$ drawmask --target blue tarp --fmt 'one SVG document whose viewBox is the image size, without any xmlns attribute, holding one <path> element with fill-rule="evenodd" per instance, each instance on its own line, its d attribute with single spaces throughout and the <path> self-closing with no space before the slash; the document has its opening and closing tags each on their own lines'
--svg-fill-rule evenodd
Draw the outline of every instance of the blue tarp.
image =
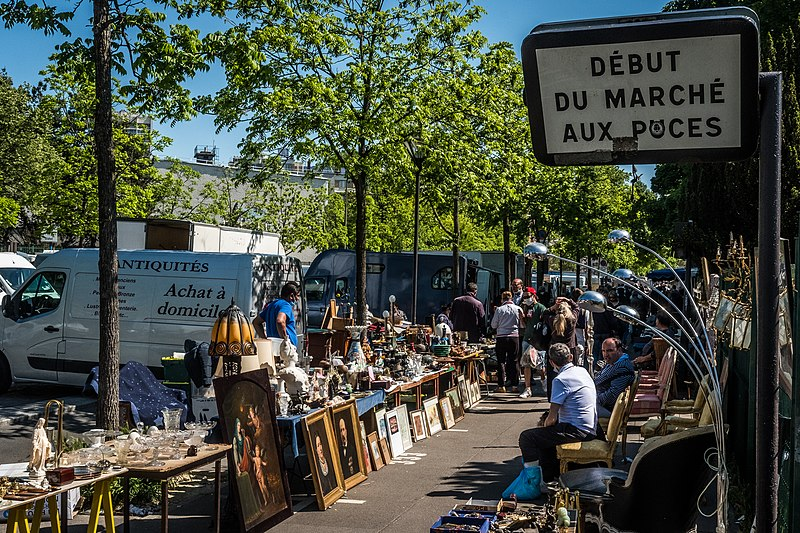
<svg viewBox="0 0 800 533">
<path fill-rule="evenodd" d="M 654 270 L 649 272 L 646 274 L 647 278 L 656 281 L 666 281 L 673 280 L 674 276 L 670 270 L 665 268 L 665 269 Z M 674 270 L 681 279 L 681 280 L 685 279 L 686 272 L 685 268 L 678 268 Z M 698 274 L 698 269 L 693 267 L 692 272 L 693 277 Z"/>
<path fill-rule="evenodd" d="M 186 420 L 188 409 L 187 399 L 184 391 L 167 387 L 157 380 L 154 374 L 144 365 L 132 360 L 120 369 L 120 391 L 119 400 L 131 402 L 133 419 L 135 423 L 143 422 L 147 426 L 163 426 L 163 418 L 161 410 L 165 408 L 182 408 L 181 423 L 182 428 Z M 99 374 L 99 367 L 93 367 L 84 387 L 84 393 L 91 393 L 98 394 L 99 386 L 98 382 Z"/>
</svg>

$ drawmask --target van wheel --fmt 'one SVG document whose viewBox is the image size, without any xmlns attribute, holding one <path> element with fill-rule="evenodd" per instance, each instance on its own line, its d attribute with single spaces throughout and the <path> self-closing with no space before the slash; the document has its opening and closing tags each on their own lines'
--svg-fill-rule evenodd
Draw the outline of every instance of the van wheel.
<svg viewBox="0 0 800 533">
<path fill-rule="evenodd" d="M 12 383 L 12 379 L 10 367 L 8 362 L 6 358 L 3 354 L 0 354 L 0 394 L 7 392 L 10 387 Z"/>
</svg>

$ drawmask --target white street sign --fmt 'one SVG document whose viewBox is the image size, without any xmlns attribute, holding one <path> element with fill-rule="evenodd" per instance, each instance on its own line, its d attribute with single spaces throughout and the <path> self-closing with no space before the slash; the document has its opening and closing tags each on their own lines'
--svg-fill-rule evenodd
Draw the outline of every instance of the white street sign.
<svg viewBox="0 0 800 533">
<path fill-rule="evenodd" d="M 729 160 L 748 158 L 755 149 L 757 129 L 758 31 L 756 19 L 745 16 L 751 10 L 703 10 L 693 19 L 687 18 L 687 13 L 636 17 L 630 21 L 610 20 L 544 25 L 536 28 L 523 42 L 523 67 L 525 72 L 526 96 L 536 157 L 543 163 L 556 165 Z"/>
</svg>

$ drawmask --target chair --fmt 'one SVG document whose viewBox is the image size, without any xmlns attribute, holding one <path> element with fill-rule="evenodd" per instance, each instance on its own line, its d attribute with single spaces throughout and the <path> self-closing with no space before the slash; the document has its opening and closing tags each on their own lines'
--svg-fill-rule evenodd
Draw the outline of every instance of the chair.
<svg viewBox="0 0 800 533">
<path fill-rule="evenodd" d="M 674 374 L 675 362 L 677 354 L 674 348 L 669 348 L 664 356 L 659 367 L 658 381 L 654 383 L 647 382 L 643 376 L 638 385 L 637 393 L 634 398 L 632 409 L 629 418 L 638 419 L 647 418 L 660 415 L 669 397 L 670 386 Z"/>
<path fill-rule="evenodd" d="M 684 428 L 697 426 L 702 415 L 706 409 L 709 378 L 706 374 L 702 379 L 694 400 L 670 400 L 665 404 L 660 416 L 651 418 L 641 427 L 640 434 L 646 439 L 656 435 L 664 435 L 672 432 L 669 428 Z"/>
<path fill-rule="evenodd" d="M 556 447 L 557 454 L 560 464 L 560 473 L 566 472 L 569 463 L 577 463 L 582 464 L 604 462 L 609 468 L 612 466 L 614 453 L 621 428 L 626 424 L 625 415 L 628 399 L 631 395 L 630 387 L 619 395 L 614 405 L 611 415 L 605 441 L 598 439 L 587 441 L 562 444 Z"/>
<path fill-rule="evenodd" d="M 579 492 L 587 523 L 595 523 L 601 531 L 613 530 L 621 532 L 671 533 L 691 530 L 698 515 L 697 502 L 714 474 L 706 461 L 706 451 L 716 448 L 714 426 L 705 426 L 666 436 L 649 439 L 640 449 L 628 473 L 621 470 L 601 468 L 589 468 L 576 470 L 561 474 L 559 481 L 562 487 Z"/>
</svg>

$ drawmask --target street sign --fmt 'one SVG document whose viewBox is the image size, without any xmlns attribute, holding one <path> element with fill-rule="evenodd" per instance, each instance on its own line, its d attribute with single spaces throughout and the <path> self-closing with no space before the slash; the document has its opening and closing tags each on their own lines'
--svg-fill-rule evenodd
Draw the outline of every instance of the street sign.
<svg viewBox="0 0 800 533">
<path fill-rule="evenodd" d="M 749 157 L 755 150 L 758 132 L 759 29 L 757 15 L 746 7 L 692 11 L 539 25 L 525 39 L 522 46 L 525 93 L 535 155 L 540 162 L 550 165 L 573 165 L 719 161 L 741 160 Z"/>
</svg>

